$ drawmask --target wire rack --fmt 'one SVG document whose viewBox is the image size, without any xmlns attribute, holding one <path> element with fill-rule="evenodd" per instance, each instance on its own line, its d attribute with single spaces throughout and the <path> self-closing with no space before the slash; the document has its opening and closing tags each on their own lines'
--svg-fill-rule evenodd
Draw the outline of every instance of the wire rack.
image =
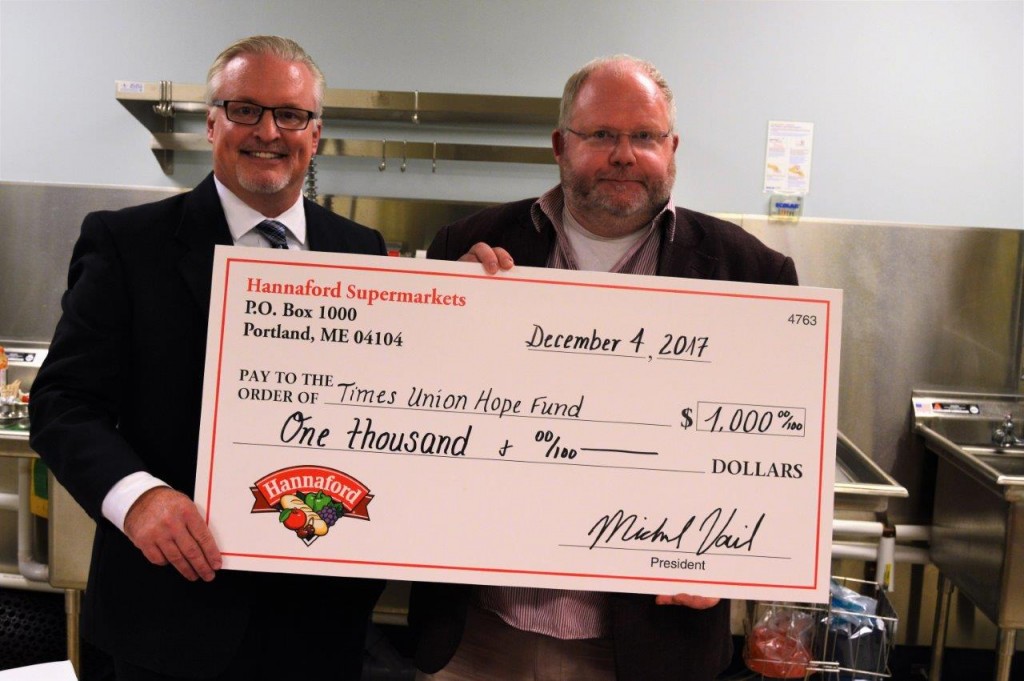
<svg viewBox="0 0 1024 681">
<path fill-rule="evenodd" d="M 746 637 L 743 654 L 752 679 L 821 679 L 825 681 L 873 681 L 890 677 L 889 656 L 895 644 L 898 618 L 885 590 L 877 583 L 842 577 L 832 577 L 833 583 L 874 601 L 876 606 L 873 612 L 837 605 L 835 599 L 826 605 L 784 602 L 754 602 L 750 604 L 746 626 Z"/>
</svg>

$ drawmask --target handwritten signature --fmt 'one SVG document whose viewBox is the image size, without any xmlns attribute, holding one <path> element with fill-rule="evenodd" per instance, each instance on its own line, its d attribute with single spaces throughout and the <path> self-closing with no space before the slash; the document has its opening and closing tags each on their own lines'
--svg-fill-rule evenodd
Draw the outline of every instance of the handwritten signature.
<svg viewBox="0 0 1024 681">
<path fill-rule="evenodd" d="M 682 524 L 674 522 L 669 518 L 663 518 L 653 529 L 646 524 L 647 518 L 620 509 L 598 519 L 587 533 L 591 540 L 590 549 L 596 548 L 598 544 L 609 544 L 613 542 L 630 543 L 647 543 L 660 546 L 670 544 L 681 550 L 686 535 L 698 521 L 697 515 L 690 515 Z M 695 532 L 697 542 L 696 555 L 702 555 L 716 548 L 750 552 L 753 548 L 754 540 L 767 514 L 761 513 L 752 526 L 744 524 L 741 530 L 732 529 L 738 510 L 734 508 L 727 512 L 720 507 L 714 509 L 698 522 Z"/>
</svg>

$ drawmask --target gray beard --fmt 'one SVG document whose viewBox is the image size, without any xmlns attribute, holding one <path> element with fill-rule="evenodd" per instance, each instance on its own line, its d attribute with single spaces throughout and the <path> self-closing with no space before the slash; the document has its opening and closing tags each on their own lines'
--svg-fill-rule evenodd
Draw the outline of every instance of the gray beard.
<svg viewBox="0 0 1024 681">
<path fill-rule="evenodd" d="M 665 180 L 647 188 L 647 194 L 628 202 L 613 199 L 599 192 L 594 191 L 594 187 L 577 177 L 571 168 L 560 167 L 560 175 L 563 191 L 571 204 L 588 213 L 603 213 L 616 218 L 625 218 L 641 216 L 646 220 L 652 219 L 669 200 L 675 177 L 674 161 Z"/>
<path fill-rule="evenodd" d="M 279 179 L 264 181 L 257 181 L 243 173 L 238 173 L 238 179 L 239 185 L 249 192 L 267 195 L 275 194 L 286 188 L 290 182 L 292 178 L 282 177 Z"/>
</svg>

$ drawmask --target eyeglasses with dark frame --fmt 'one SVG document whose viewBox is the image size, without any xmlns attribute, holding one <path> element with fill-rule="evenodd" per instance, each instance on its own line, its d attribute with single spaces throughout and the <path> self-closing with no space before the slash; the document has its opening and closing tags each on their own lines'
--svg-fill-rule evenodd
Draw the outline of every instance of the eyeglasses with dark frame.
<svg viewBox="0 0 1024 681">
<path fill-rule="evenodd" d="M 212 106 L 222 107 L 228 120 L 232 122 L 244 125 L 257 125 L 265 112 L 270 112 L 276 125 L 280 129 L 292 131 L 300 131 L 306 129 L 310 121 L 318 117 L 314 112 L 294 107 L 267 107 L 240 100 L 216 100 L 211 102 Z"/>
<path fill-rule="evenodd" d="M 616 132 L 609 130 L 600 129 L 589 133 L 575 130 L 570 128 L 563 128 L 568 132 L 578 136 L 584 143 L 593 148 L 601 150 L 611 150 L 617 145 L 619 137 L 627 137 L 631 146 L 635 149 L 646 150 L 652 150 L 658 147 L 662 141 L 671 135 L 671 131 L 661 132 L 644 130 L 629 132 Z"/>
</svg>

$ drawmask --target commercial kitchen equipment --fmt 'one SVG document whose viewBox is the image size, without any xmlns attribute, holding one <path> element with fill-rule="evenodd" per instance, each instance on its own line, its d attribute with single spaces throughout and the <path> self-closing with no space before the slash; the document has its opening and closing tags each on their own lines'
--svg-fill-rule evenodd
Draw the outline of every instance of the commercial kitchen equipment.
<svg viewBox="0 0 1024 681">
<path fill-rule="evenodd" d="M 14 465 L 18 471 L 17 541 L 18 545 L 17 575 L 5 581 L 9 587 L 20 583 L 30 589 L 35 584 L 47 585 L 64 592 L 67 629 L 67 653 L 75 668 L 79 670 L 79 615 L 80 597 L 87 580 L 95 524 L 61 485 L 48 472 L 48 517 L 45 522 L 47 539 L 45 554 L 33 545 L 35 518 L 30 510 L 29 483 L 31 461 L 38 456 L 29 446 L 28 417 L 20 412 L 0 419 L 0 465 Z M 48 343 L 0 340 L 0 346 L 4 347 L 9 361 L 6 380 L 10 383 L 21 380 L 21 390 L 30 394 L 32 382 L 47 353 Z"/>
<path fill-rule="evenodd" d="M 834 515 L 838 518 L 858 519 L 866 514 L 886 513 L 890 499 L 902 499 L 908 497 L 908 491 L 888 474 L 871 458 L 840 431 L 837 435 L 836 462 L 834 496 Z"/>
<path fill-rule="evenodd" d="M 952 584 L 998 626 L 996 681 L 1009 680 L 1017 629 L 1024 628 L 1024 395 L 940 390 L 914 390 L 912 397 L 915 432 L 937 458 L 931 550 L 931 559 L 942 575 L 933 644 L 932 679 L 940 680 Z"/>
<path fill-rule="evenodd" d="M 834 575 L 831 586 L 834 595 L 827 604 L 816 604 L 780 602 L 759 602 L 752 604 L 747 625 L 743 657 L 748 669 L 756 673 L 758 681 L 770 681 L 774 679 L 829 679 L 865 681 L 876 681 L 890 677 L 889 658 L 896 641 L 898 617 L 885 589 L 876 583 Z"/>
</svg>

